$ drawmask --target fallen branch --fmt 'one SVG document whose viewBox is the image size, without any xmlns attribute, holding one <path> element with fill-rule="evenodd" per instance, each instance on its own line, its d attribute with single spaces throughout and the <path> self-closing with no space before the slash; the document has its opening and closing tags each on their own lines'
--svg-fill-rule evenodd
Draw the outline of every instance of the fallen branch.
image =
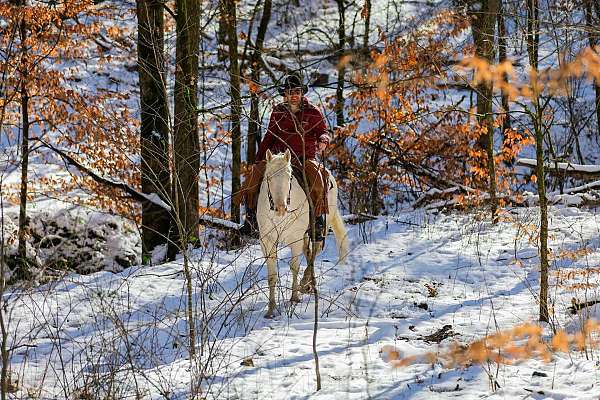
<svg viewBox="0 0 600 400">
<path fill-rule="evenodd" d="M 546 162 L 545 165 L 546 170 L 550 175 L 565 177 L 571 177 L 581 179 L 595 179 L 600 178 L 600 165 L 587 165 L 575 164 L 568 162 Z M 517 160 L 516 165 L 532 169 L 538 168 L 536 160 L 522 158 Z"/>
<path fill-rule="evenodd" d="M 451 199 L 453 195 L 463 192 L 460 188 L 456 187 L 450 187 L 450 188 L 442 190 L 435 188 L 433 188 L 425 192 L 414 202 L 413 201 L 412 207 L 415 209 L 426 203 L 439 202 L 437 201 Z"/>
<path fill-rule="evenodd" d="M 463 210 L 471 208 L 477 205 L 481 205 L 489 202 L 489 193 L 482 193 L 479 195 L 471 195 L 465 196 L 461 199 L 453 198 L 454 199 L 445 200 L 430 204 L 424 207 L 425 210 L 431 210 L 450 209 Z M 501 196 L 497 196 L 497 200 L 510 203 L 511 206 L 522 207 L 531 206 L 528 202 L 531 198 L 526 198 L 522 196 L 509 196 L 503 195 Z"/>
<path fill-rule="evenodd" d="M 372 220 L 376 220 L 377 218 L 378 217 L 372 215 L 361 213 L 357 213 L 359 214 L 352 214 L 344 215 L 343 214 L 342 219 L 345 223 L 352 224 L 357 224 Z"/>
<path fill-rule="evenodd" d="M 453 194 L 464 193 L 478 194 L 480 191 L 454 181 L 442 177 L 435 172 L 429 169 L 403 159 L 398 154 L 391 150 L 386 148 L 380 148 L 381 151 L 385 153 L 389 160 L 389 164 L 392 165 L 402 167 L 403 169 L 416 175 L 429 178 L 434 184 L 445 190 L 434 188 L 433 189 L 438 191 L 437 194 L 450 190 Z M 425 199 L 418 198 L 413 205 L 414 206 L 425 202 Z M 375 147 L 377 143 L 371 142 L 369 143 Z"/>
<path fill-rule="evenodd" d="M 565 194 L 574 194 L 587 192 L 591 190 L 598 189 L 600 189 L 600 181 L 596 181 L 583 185 L 563 190 L 564 195 Z M 557 195 L 561 193 L 557 192 L 553 192 L 549 194 L 549 196 L 553 195 Z"/>
<path fill-rule="evenodd" d="M 585 308 L 593 306 L 599 303 L 600 303 L 600 300 L 592 300 L 585 302 L 578 302 L 574 297 L 571 302 L 572 302 L 572 304 L 568 309 L 569 313 L 573 315 L 577 314 L 577 312 Z"/>
<path fill-rule="evenodd" d="M 199 220 L 201 224 L 217 229 L 221 230 L 230 231 L 238 231 L 244 225 L 227 220 L 209 215 L 205 214 L 200 216 Z"/>
<path fill-rule="evenodd" d="M 85 166 L 63 150 L 55 147 L 39 138 L 32 138 L 31 140 L 39 142 L 45 147 L 55 152 L 69 164 L 73 166 L 90 177 L 95 181 L 101 184 L 122 190 L 128 194 L 133 198 L 141 202 L 149 202 L 170 212 L 172 208 L 167 204 L 155 193 L 146 194 L 139 191 L 127 184 L 122 182 L 118 182 L 101 176 L 90 168 Z"/>
</svg>

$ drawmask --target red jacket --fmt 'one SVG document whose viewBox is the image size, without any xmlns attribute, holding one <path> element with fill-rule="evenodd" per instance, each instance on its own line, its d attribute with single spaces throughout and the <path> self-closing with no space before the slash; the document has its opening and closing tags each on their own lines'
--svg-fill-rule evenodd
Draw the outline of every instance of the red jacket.
<svg viewBox="0 0 600 400">
<path fill-rule="evenodd" d="M 329 143 L 329 137 L 324 117 L 318 109 L 303 98 L 303 103 L 299 110 L 293 115 L 285 103 L 281 103 L 275 106 L 272 112 L 267 132 L 259 146 L 256 157 L 257 162 L 263 160 L 267 149 L 271 150 L 274 154 L 284 152 L 288 148 L 301 162 L 303 153 L 303 143 L 306 159 L 315 159 L 315 156 L 318 142 Z"/>
</svg>

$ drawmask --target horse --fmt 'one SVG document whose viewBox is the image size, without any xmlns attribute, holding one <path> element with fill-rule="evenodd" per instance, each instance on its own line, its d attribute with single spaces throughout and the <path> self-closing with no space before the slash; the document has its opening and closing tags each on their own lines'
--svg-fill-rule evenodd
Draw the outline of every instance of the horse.
<svg viewBox="0 0 600 400">
<path fill-rule="evenodd" d="M 290 263 L 290 269 L 292 273 L 292 289 L 291 302 L 300 303 L 297 277 L 299 269 L 299 257 L 304 253 L 307 260 L 310 249 L 308 230 L 310 214 L 309 201 L 300 183 L 292 174 L 291 154 L 288 148 L 285 153 L 274 155 L 267 149 L 265 174 L 260 188 L 256 213 L 262 252 L 266 260 L 268 271 L 269 299 L 268 310 L 264 318 L 274 318 L 276 304 L 275 299 L 275 288 L 277 281 L 277 272 L 276 265 L 278 244 L 284 244 L 290 247 L 292 256 Z M 347 232 L 339 210 L 337 206 L 337 184 L 332 175 L 328 173 L 329 180 L 328 201 L 329 206 L 326 218 L 326 233 L 331 226 L 335 235 L 338 254 L 338 262 L 342 264 L 348 252 L 348 241 Z M 312 269 L 307 268 L 302 279 L 303 289 L 305 283 L 312 285 Z M 317 248 L 317 253 L 323 250 Z"/>
</svg>

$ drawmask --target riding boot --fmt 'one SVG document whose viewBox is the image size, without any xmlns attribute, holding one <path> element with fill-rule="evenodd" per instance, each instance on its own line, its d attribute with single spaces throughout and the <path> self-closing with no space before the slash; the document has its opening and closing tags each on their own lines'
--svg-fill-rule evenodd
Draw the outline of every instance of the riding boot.
<svg viewBox="0 0 600 400">
<path fill-rule="evenodd" d="M 323 242 L 325 239 L 326 234 L 325 230 L 326 226 L 325 220 L 325 216 L 326 215 L 322 214 L 315 218 L 315 242 Z"/>
<path fill-rule="evenodd" d="M 245 221 L 242 227 L 240 228 L 239 233 L 243 236 L 254 237 L 258 237 L 258 228 L 257 223 L 256 214 L 255 210 L 251 208 L 246 208 L 246 216 Z"/>
</svg>

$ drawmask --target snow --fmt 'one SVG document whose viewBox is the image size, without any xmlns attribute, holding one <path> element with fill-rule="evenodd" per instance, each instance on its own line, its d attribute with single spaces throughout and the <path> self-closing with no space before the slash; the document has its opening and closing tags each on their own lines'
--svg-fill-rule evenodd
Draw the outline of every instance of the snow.
<svg viewBox="0 0 600 400">
<path fill-rule="evenodd" d="M 220 218 L 205 214 L 201 216 L 201 221 L 208 223 L 216 224 L 227 228 L 237 230 L 241 228 L 242 224 Z"/>
<path fill-rule="evenodd" d="M 150 202 L 157 206 L 161 207 L 167 211 L 171 211 L 171 207 L 162 200 L 159 195 L 153 192 L 154 193 L 147 194 L 140 192 L 129 186 L 129 190 L 137 192 L 138 194 L 146 199 Z"/>
<path fill-rule="evenodd" d="M 538 264 L 536 243 L 538 218 L 535 208 L 505 210 L 501 223 L 492 226 L 485 214 L 429 214 L 420 209 L 350 227 L 352 251 L 345 266 L 337 266 L 333 239 L 316 262 L 320 312 L 317 344 L 324 388 L 316 394 L 312 351 L 313 303 L 308 295 L 299 306 L 290 304 L 289 250 L 280 251 L 279 318 L 263 320 L 267 299 L 266 271 L 259 246 L 255 244 L 230 252 L 218 249 L 211 239 L 202 241 L 207 247 L 190 251 L 199 359 L 190 366 L 185 309 L 187 299 L 182 257 L 171 263 L 155 265 L 165 258 L 165 245 L 152 253 L 153 266 L 124 268 L 113 261 L 120 250 L 139 263 L 139 238 L 129 225 L 115 219 L 116 229 L 108 227 L 111 217 L 85 215 L 77 235 L 83 241 L 70 243 L 66 251 L 94 255 L 90 262 L 81 264 L 88 271 L 106 270 L 87 275 L 70 274 L 66 278 L 35 288 L 16 287 L 3 295 L 8 301 L 11 375 L 20 381 L 14 398 L 91 398 L 125 397 L 189 399 L 190 383 L 198 380 L 197 368 L 204 367 L 203 391 L 207 398 L 225 398 L 424 399 L 457 397 L 503 399 L 598 399 L 598 350 L 555 355 L 550 365 L 534 359 L 511 366 L 484 365 L 458 369 L 422 362 L 403 368 L 392 368 L 382 350 L 390 346 L 404 355 L 420 355 L 448 347 L 450 339 L 436 346 L 421 339 L 448 324 L 459 335 L 454 338 L 464 344 L 490 333 L 537 319 Z M 556 272 L 593 271 L 600 261 L 598 212 L 557 205 L 550 208 L 552 261 L 551 296 L 555 326 L 575 332 L 584 318 L 567 313 L 573 297 L 583 301 L 598 297 L 596 272 L 559 282 Z M 263 56 L 268 65 L 298 67 L 333 74 L 335 64 L 311 55 L 280 59 L 278 54 L 302 48 L 315 52 L 323 49 L 323 41 L 312 27 L 336 36 L 337 14 L 334 3 L 311 3 L 297 8 L 284 3 L 274 15 L 265 46 L 275 50 Z M 104 76 L 96 73 L 104 67 L 91 59 L 80 74 L 86 91 L 107 85 L 131 94 L 131 112 L 137 110 L 137 75 L 125 67 L 134 58 L 113 48 L 114 59 Z M 407 20 L 416 16 L 422 20 L 434 14 L 420 2 L 397 4 L 373 2 L 371 43 L 376 43 L 379 29 L 392 37 L 404 31 Z M 209 184 L 211 206 L 228 208 L 219 201 L 231 194 L 228 146 L 215 140 L 208 152 L 209 178 L 221 177 L 222 186 Z M 205 80 L 204 109 L 228 103 L 226 71 L 220 70 Z M 28 250 L 46 259 L 60 252 L 44 244 L 66 239 L 39 221 L 33 221 L 44 237 Z M 31 163 L 31 176 L 55 176 L 66 173 L 62 163 Z M 593 194 L 570 194 L 550 193 L 550 202 L 576 206 Z M 581 138 L 586 160 L 597 158 L 594 142 L 586 133 L 595 127 L 587 122 Z M 63 215 L 44 217 L 73 232 L 75 218 Z M 552 133 L 559 149 L 564 148 L 568 129 L 556 128 Z M 594 103 L 589 93 L 576 93 L 578 111 Z M 308 93 L 315 102 L 332 94 L 332 89 L 319 88 Z M 565 168 L 598 173 L 597 167 L 563 163 Z M 590 251 L 574 260 L 559 254 L 583 248 Z M 38 198 L 30 206 L 55 213 L 55 204 L 47 206 Z M 134 17 L 124 17 L 108 24 L 133 27 Z M 9 172 L 4 183 L 19 184 L 19 170 Z M 543 66 L 550 66 L 556 59 L 542 47 Z M 218 64 L 211 48 L 203 56 L 206 65 Z M 153 193 L 147 199 L 167 209 L 168 205 Z M 348 23 L 361 7 L 360 3 L 349 7 Z M 239 8 L 249 15 L 254 4 L 240 2 Z M 567 287 L 581 282 L 593 285 L 586 290 Z M 14 236 L 15 224 L 11 220 L 3 228 Z M 492 391 L 489 375 L 496 378 L 500 389 Z M 515 43 L 509 56 L 518 60 L 518 47 Z M 592 306 L 589 315 L 598 317 L 600 308 Z M 123 10 L 132 10 L 133 2 L 123 2 Z M 216 31 L 214 18 L 205 31 Z M 173 55 L 173 35 L 166 45 Z M 516 44 L 520 32 L 510 29 Z M 424 284 L 437 289 L 434 298 Z M 268 111 L 271 99 L 260 104 Z M 556 119 L 568 120 L 563 110 Z M 250 358 L 253 366 L 239 365 Z M 515 126 L 529 123 L 517 118 Z M 97 235 L 104 237 L 98 250 Z M 248 32 L 247 21 L 239 30 Z M 219 135 L 211 130 L 209 140 Z M 270 71 L 278 77 L 284 72 Z"/>
<path fill-rule="evenodd" d="M 467 398 L 597 398 L 600 377 L 596 362 L 599 352 L 555 354 L 550 365 L 534 359 L 513 365 L 486 365 L 452 369 L 422 362 L 396 369 L 385 361 L 384 346 L 394 346 L 404 355 L 419 355 L 447 348 L 450 338 L 437 345 L 421 340 L 445 325 L 452 325 L 456 340 L 465 344 L 491 333 L 537 319 L 538 265 L 537 250 L 530 240 L 538 216 L 535 209 L 523 208 L 506 212 L 503 221 L 493 226 L 483 214 L 431 215 L 418 210 L 349 227 L 352 249 L 345 266 L 335 265 L 336 253 L 332 237 L 316 264 L 320 310 L 317 342 L 323 388 L 316 393 L 312 352 L 313 302 L 307 294 L 298 305 L 290 304 L 289 250 L 280 251 L 279 316 L 272 320 L 263 319 L 268 295 L 264 263 L 258 244 L 229 252 L 207 247 L 190 252 L 198 347 L 204 342 L 200 365 L 206 367 L 203 389 L 208 398 L 316 398 L 320 399 L 405 398 L 424 399 L 458 397 Z M 20 396 L 35 388 L 42 388 L 41 398 L 63 397 L 65 387 L 72 391 L 87 385 L 100 393 L 110 390 L 93 379 L 114 374 L 112 390 L 134 395 L 136 388 L 147 398 L 188 398 L 193 375 L 187 348 L 186 297 L 182 257 L 175 262 L 151 267 L 133 267 L 117 273 L 100 272 L 85 276 L 75 275 L 31 291 L 9 292 L 11 345 L 22 345 L 12 356 L 13 373 L 20 374 Z M 553 322 L 557 327 L 575 330 L 581 317 L 567 312 L 572 297 L 589 299 L 598 294 L 596 286 L 585 291 L 557 284 L 556 273 L 590 269 L 600 261 L 598 219 L 596 212 L 551 206 L 551 247 L 555 257 L 551 267 L 551 297 L 554 311 Z M 574 259 L 558 257 L 561 251 L 572 251 L 587 247 L 585 256 Z M 598 284 L 598 274 L 570 280 Z M 495 376 L 500 388 L 492 392 L 487 372 Z M 433 298 L 425 283 L 438 291 Z M 253 366 L 240 365 L 250 358 Z M 533 376 L 534 371 L 547 376 Z"/>
<path fill-rule="evenodd" d="M 589 173 L 600 173 L 600 166 L 596 165 L 583 165 L 567 162 L 549 162 L 545 164 L 545 168 L 550 169 L 556 169 L 570 171 L 575 171 Z M 537 161 L 533 159 L 520 158 L 517 161 L 518 164 L 527 165 L 534 167 L 537 165 Z"/>
</svg>

